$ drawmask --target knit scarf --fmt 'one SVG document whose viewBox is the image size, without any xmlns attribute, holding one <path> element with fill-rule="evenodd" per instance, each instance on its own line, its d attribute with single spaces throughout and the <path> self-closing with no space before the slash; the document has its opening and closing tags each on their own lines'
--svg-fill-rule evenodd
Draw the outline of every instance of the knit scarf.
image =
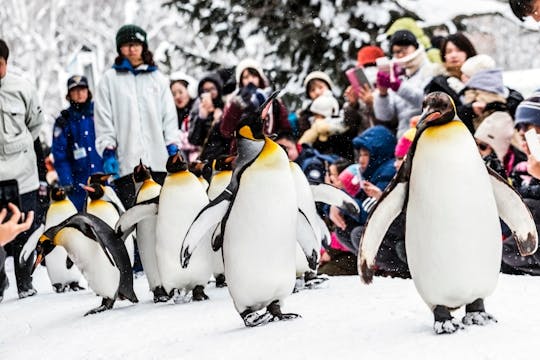
<svg viewBox="0 0 540 360">
<path fill-rule="evenodd" d="M 405 69 L 405 74 L 409 77 L 416 73 L 422 64 L 426 57 L 425 50 L 421 44 L 414 52 L 402 58 L 398 59 L 394 58 L 393 61 L 404 69 Z"/>
</svg>

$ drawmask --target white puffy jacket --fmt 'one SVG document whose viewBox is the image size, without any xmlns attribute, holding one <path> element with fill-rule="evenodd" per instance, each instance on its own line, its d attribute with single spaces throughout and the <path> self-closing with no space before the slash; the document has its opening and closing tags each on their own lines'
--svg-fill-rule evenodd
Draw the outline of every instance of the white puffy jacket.
<svg viewBox="0 0 540 360">
<path fill-rule="evenodd" d="M 95 98 L 94 116 L 96 136 L 96 149 L 101 156 L 107 147 L 115 147 L 120 169 L 119 175 L 123 176 L 132 173 L 135 166 L 142 160 L 144 164 L 151 167 L 153 171 L 165 171 L 166 162 L 168 157 L 166 146 L 173 143 L 178 144 L 178 124 L 176 110 L 168 81 L 159 71 L 143 72 L 136 75 L 129 71 L 118 71 L 114 69 L 108 69 L 98 85 Z"/>
</svg>

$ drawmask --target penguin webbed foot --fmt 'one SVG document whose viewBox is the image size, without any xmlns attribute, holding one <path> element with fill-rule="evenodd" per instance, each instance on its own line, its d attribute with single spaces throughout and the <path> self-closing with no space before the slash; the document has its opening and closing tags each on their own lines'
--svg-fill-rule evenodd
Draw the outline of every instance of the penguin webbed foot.
<svg viewBox="0 0 540 360">
<path fill-rule="evenodd" d="M 462 323 L 467 326 L 474 325 L 486 325 L 491 322 L 498 322 L 494 316 L 486 312 L 484 304 L 483 299 L 479 298 L 472 303 L 466 305 L 466 314 L 462 319 Z"/>
<path fill-rule="evenodd" d="M 173 289 L 171 298 L 172 298 L 174 303 L 177 304 L 181 304 L 188 303 L 192 301 L 192 292 L 188 291 L 185 289 Z"/>
<path fill-rule="evenodd" d="M 265 312 L 261 314 L 255 311 L 252 311 L 248 309 L 240 314 L 243 320 L 246 327 L 253 327 L 265 325 L 272 321 L 273 321 L 273 315 L 268 312 Z"/>
<path fill-rule="evenodd" d="M 438 305 L 433 310 L 435 321 L 433 327 L 436 334 L 451 334 L 459 330 L 465 328 L 459 321 L 452 317 L 448 308 L 444 306 Z"/>
<path fill-rule="evenodd" d="M 463 318 L 462 323 L 467 326 L 474 325 L 479 325 L 483 326 L 489 324 L 487 323 L 493 322 L 497 323 L 498 322 L 496 318 L 492 315 L 486 312 L 467 312 Z"/>
<path fill-rule="evenodd" d="M 321 285 L 325 283 L 330 279 L 328 275 L 322 274 L 318 274 L 314 272 L 306 272 L 304 275 L 304 287 L 310 289 L 316 289 L 321 288 Z"/>
<path fill-rule="evenodd" d="M 202 301 L 210 299 L 204 291 L 204 286 L 200 285 L 197 285 L 192 291 L 192 300 L 195 301 Z"/>
<path fill-rule="evenodd" d="M 153 291 L 154 296 L 153 299 L 154 303 L 163 302 L 167 302 L 169 301 L 171 297 L 165 290 L 163 286 L 157 286 Z"/>
<path fill-rule="evenodd" d="M 92 309 L 83 315 L 85 316 L 102 312 L 112 309 L 113 305 L 114 305 L 115 299 L 113 299 L 103 298 L 102 303 L 101 305 L 93 309 Z"/>
<path fill-rule="evenodd" d="M 72 282 L 68 285 L 70 290 L 73 291 L 85 290 L 85 288 L 80 286 L 78 282 Z"/>
<path fill-rule="evenodd" d="M 301 316 L 301 315 L 293 313 L 285 313 L 285 314 L 281 312 L 281 308 L 278 300 L 275 300 L 267 306 L 267 312 L 271 314 L 274 318 L 270 321 L 286 320 L 290 320 L 298 318 L 302 317 Z"/>
<path fill-rule="evenodd" d="M 63 284 L 59 283 L 55 283 L 51 286 L 53 286 L 53 290 L 57 293 L 64 293 L 67 289 L 68 285 Z"/>
<path fill-rule="evenodd" d="M 215 279 L 215 287 L 218 288 L 222 288 L 227 286 L 226 281 L 226 279 L 224 274 L 218 274 Z"/>
</svg>

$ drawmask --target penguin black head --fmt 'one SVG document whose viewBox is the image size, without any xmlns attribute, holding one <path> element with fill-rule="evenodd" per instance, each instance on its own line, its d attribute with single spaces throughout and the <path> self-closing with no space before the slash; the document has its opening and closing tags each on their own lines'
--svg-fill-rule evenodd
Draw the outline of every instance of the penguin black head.
<svg viewBox="0 0 540 360">
<path fill-rule="evenodd" d="M 33 266 L 32 273 L 43 260 L 45 256 L 49 254 L 55 248 L 54 239 L 56 232 L 53 227 L 40 236 L 38 243 L 36 247 L 36 259 Z"/>
<path fill-rule="evenodd" d="M 250 107 L 246 108 L 242 114 L 236 130 L 236 138 L 243 138 L 251 140 L 260 140 L 264 139 L 263 125 L 273 101 L 278 95 L 280 91 L 274 91 L 259 108 L 255 109 Z"/>
<path fill-rule="evenodd" d="M 52 201 L 60 201 L 65 199 L 66 197 L 66 193 L 64 188 L 60 186 L 56 186 L 56 184 L 51 190 L 50 196 Z"/>
<path fill-rule="evenodd" d="M 431 126 L 440 125 L 450 122 L 456 118 L 456 110 L 455 105 L 451 97 L 445 93 L 441 92 L 434 92 L 429 94 L 424 98 L 423 107 L 423 112 L 416 128 L 421 129 Z"/>
<path fill-rule="evenodd" d="M 166 165 L 166 170 L 170 173 L 175 173 L 183 171 L 185 171 L 188 169 L 188 165 L 180 153 L 181 152 L 177 152 L 175 155 L 171 155 L 168 159 Z"/>
<path fill-rule="evenodd" d="M 105 194 L 103 185 L 99 183 L 91 183 L 88 185 L 82 185 L 81 183 L 81 187 L 87 192 L 89 198 L 93 200 L 96 200 L 102 198 Z"/>
<path fill-rule="evenodd" d="M 150 169 L 143 164 L 141 159 L 139 164 L 138 165 L 134 167 L 133 175 L 133 179 L 136 183 L 140 183 L 152 178 L 151 174 Z"/>
<path fill-rule="evenodd" d="M 95 173 L 95 174 L 90 175 L 88 179 L 87 184 L 97 183 L 103 185 L 107 185 L 107 183 L 112 174 L 99 173 Z"/>
<path fill-rule="evenodd" d="M 190 172 L 194 174 L 194 175 L 198 177 L 202 176 L 205 180 L 210 181 L 210 179 L 212 175 L 212 168 L 208 162 L 204 162 L 199 160 L 189 163 L 188 167 Z"/>
<path fill-rule="evenodd" d="M 212 166 L 215 171 L 229 171 L 233 170 L 233 165 L 236 158 L 236 156 L 223 155 L 219 155 L 216 159 L 213 160 Z"/>
</svg>

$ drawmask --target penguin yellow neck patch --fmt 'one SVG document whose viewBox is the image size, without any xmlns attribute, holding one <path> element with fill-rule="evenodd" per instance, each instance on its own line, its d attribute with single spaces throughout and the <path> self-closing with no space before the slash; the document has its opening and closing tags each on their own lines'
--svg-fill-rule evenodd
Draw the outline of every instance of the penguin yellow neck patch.
<svg viewBox="0 0 540 360">
<path fill-rule="evenodd" d="M 460 133 L 464 131 L 468 131 L 466 127 L 462 122 L 457 120 L 454 120 L 447 123 L 441 125 L 433 126 L 429 127 L 423 132 L 422 137 L 426 137 L 434 139 L 440 139 L 447 138 L 452 135 Z"/>
</svg>

